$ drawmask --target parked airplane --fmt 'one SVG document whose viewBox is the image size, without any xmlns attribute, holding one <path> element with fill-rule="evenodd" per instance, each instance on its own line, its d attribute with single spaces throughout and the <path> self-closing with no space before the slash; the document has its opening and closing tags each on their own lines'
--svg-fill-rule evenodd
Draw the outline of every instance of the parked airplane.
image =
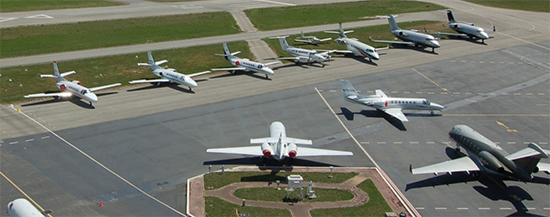
<svg viewBox="0 0 550 217">
<path fill-rule="evenodd" d="M 388 15 L 388 20 L 390 27 L 390 32 L 397 37 L 404 41 L 394 41 L 378 40 L 374 40 L 369 37 L 372 42 L 379 43 L 395 44 L 408 45 L 412 45 L 416 46 L 420 45 L 430 47 L 432 48 L 432 52 L 434 52 L 434 48 L 439 48 L 440 46 L 439 42 L 431 35 L 420 33 L 416 30 L 404 30 L 399 27 L 393 15 Z"/>
<path fill-rule="evenodd" d="M 338 44 L 345 46 L 347 50 L 343 51 L 339 50 L 334 53 L 352 54 L 356 56 L 360 56 L 369 58 L 369 61 L 375 60 L 379 60 L 380 58 L 379 54 L 377 53 L 377 49 L 367 44 L 363 43 L 359 41 L 355 38 L 348 38 L 345 34 L 355 32 L 352 30 L 344 31 L 341 21 L 339 24 L 339 31 L 325 31 L 325 33 L 332 33 L 339 34 L 339 38 L 335 40 Z M 387 49 L 386 47 L 381 49 Z"/>
<path fill-rule="evenodd" d="M 48 93 L 32 94 L 24 96 L 25 98 L 44 97 L 57 97 L 55 98 L 68 97 L 74 95 L 89 101 L 89 104 L 92 105 L 92 102 L 98 102 L 97 96 L 92 92 L 104 89 L 120 86 L 122 84 L 118 83 L 98 87 L 88 88 L 81 86 L 81 82 L 76 80 L 70 82 L 63 77 L 76 73 L 75 71 L 66 72 L 60 74 L 56 61 L 53 62 L 54 70 L 54 75 L 40 75 L 41 77 L 56 78 L 57 82 L 56 87 L 65 92 L 55 93 Z"/>
<path fill-rule="evenodd" d="M 41 212 L 37 209 L 27 200 L 23 198 L 18 198 L 8 203 L 7 208 L 7 213 L 8 213 L 10 217 L 44 217 L 43 213 Z"/>
<path fill-rule="evenodd" d="M 550 154 L 550 150 L 544 150 L 534 143 L 530 143 L 527 148 L 523 149 L 512 154 L 509 154 L 500 147 L 468 126 L 464 125 L 455 125 L 449 133 L 450 138 L 457 143 L 457 152 L 462 146 L 467 152 L 469 156 L 423 167 L 414 169 L 410 165 L 410 170 L 412 174 L 424 174 L 433 173 L 437 175 L 440 173 L 448 173 L 465 172 L 467 173 L 479 171 L 515 178 L 524 181 L 532 181 L 534 177 L 530 174 L 540 171 L 550 174 L 550 164 L 546 163 L 539 163 L 541 158 L 548 158 L 548 154 Z"/>
<path fill-rule="evenodd" d="M 270 37 L 270 39 L 279 39 L 282 50 L 296 57 L 290 57 L 276 58 L 281 59 L 293 60 L 297 63 L 320 63 L 324 68 L 326 60 L 327 62 L 331 57 L 329 54 L 334 51 L 328 51 L 321 53 L 316 52 L 318 51 L 299 48 L 292 47 L 287 43 L 286 38 L 289 36 L 279 36 L 275 37 Z"/>
<path fill-rule="evenodd" d="M 304 42 L 302 43 L 317 45 L 325 41 L 328 41 L 332 39 L 333 38 L 328 38 L 320 39 L 314 36 L 305 36 L 302 30 L 300 39 L 295 39 L 295 41 L 300 42 Z"/>
<path fill-rule="evenodd" d="M 495 26 L 493 26 L 493 30 L 489 32 L 484 30 L 483 28 L 477 27 L 472 23 L 459 23 L 455 21 L 453 14 L 451 10 L 447 10 L 447 16 L 449 21 L 448 26 L 459 33 L 461 34 L 451 33 L 439 32 L 435 32 L 425 31 L 430 34 L 444 35 L 460 37 L 467 37 L 472 38 L 481 39 L 483 44 L 485 39 L 489 39 L 489 37 L 488 33 L 491 33 L 496 31 Z"/>
<path fill-rule="evenodd" d="M 139 80 L 130 81 L 129 84 L 144 83 L 156 83 L 158 84 L 166 82 L 176 83 L 188 86 L 189 90 L 191 91 L 193 87 L 197 87 L 197 83 L 191 78 L 193 77 L 205 74 L 210 73 L 210 71 L 206 71 L 187 75 L 176 72 L 176 70 L 171 68 L 165 69 L 159 65 L 163 64 L 169 61 L 165 60 L 155 62 L 153 57 L 151 51 L 147 51 L 149 63 L 138 63 L 139 66 L 149 66 L 152 72 L 155 76 L 160 77 L 160 79 L 146 80 L 145 79 Z"/>
<path fill-rule="evenodd" d="M 223 43 L 224 53 L 226 54 L 215 54 L 219 56 L 224 56 L 231 64 L 238 67 L 232 68 L 222 68 L 212 69 L 212 71 L 232 71 L 232 73 L 237 70 L 248 70 L 265 74 L 265 77 L 268 78 L 268 75 L 274 75 L 274 71 L 267 66 L 281 63 L 280 61 L 272 62 L 263 64 L 261 63 L 251 61 L 247 59 L 240 58 L 235 56 L 241 52 L 239 51 L 231 53 L 227 45 L 227 43 Z"/>
<path fill-rule="evenodd" d="M 274 159 L 281 161 L 287 157 L 293 159 L 297 156 L 305 157 L 312 156 L 350 156 L 354 153 L 347 151 L 341 151 L 321 149 L 301 147 L 297 147 L 296 144 L 305 145 L 312 145 L 312 141 L 308 140 L 286 137 L 286 131 L 284 126 L 281 122 L 275 121 L 270 126 L 270 137 L 264 138 L 251 139 L 250 144 L 262 144 L 260 147 L 254 146 L 237 147 L 225 148 L 207 149 L 207 153 L 237 154 L 256 156 L 263 156 L 265 161 L 266 160 L 273 156 Z"/>
<path fill-rule="evenodd" d="M 341 84 L 343 91 L 344 98 L 349 101 L 373 107 L 380 111 L 382 111 L 397 119 L 404 122 L 409 121 L 406 117 L 402 112 L 403 109 L 412 110 L 430 110 L 431 114 L 434 114 L 433 110 L 440 110 L 444 109 L 444 106 L 434 103 L 432 103 L 425 99 L 415 98 L 396 98 L 388 97 L 383 91 L 376 89 L 376 95 L 362 95 L 357 93 L 357 92 L 348 80 L 341 80 Z"/>
</svg>

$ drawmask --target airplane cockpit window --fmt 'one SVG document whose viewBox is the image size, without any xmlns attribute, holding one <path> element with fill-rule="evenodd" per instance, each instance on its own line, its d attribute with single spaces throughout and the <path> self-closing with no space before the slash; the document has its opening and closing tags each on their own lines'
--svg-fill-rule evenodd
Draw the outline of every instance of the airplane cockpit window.
<svg viewBox="0 0 550 217">
<path fill-rule="evenodd" d="M 257 65 L 259 66 L 257 67 L 261 69 L 263 66 L 261 65 Z"/>
<path fill-rule="evenodd" d="M 84 89 L 80 92 L 83 94 L 87 94 L 89 92 L 85 89 Z"/>
<path fill-rule="evenodd" d="M 427 100 L 423 100 L 423 104 L 428 105 L 430 105 L 430 102 Z"/>
<path fill-rule="evenodd" d="M 10 202 L 9 206 L 8 206 L 10 210 L 11 210 L 13 206 L 13 202 Z"/>
<path fill-rule="evenodd" d="M 364 51 L 369 52 L 375 52 L 371 49 L 367 49 Z"/>
</svg>

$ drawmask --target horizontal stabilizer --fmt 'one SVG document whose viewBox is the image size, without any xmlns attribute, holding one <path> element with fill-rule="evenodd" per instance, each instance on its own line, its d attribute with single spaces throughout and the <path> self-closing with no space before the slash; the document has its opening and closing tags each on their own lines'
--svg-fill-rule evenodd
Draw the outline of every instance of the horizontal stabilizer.
<svg viewBox="0 0 550 217">
<path fill-rule="evenodd" d="M 281 141 L 284 143 L 293 143 L 299 145 L 312 145 L 312 140 L 301 139 L 295 138 L 287 137 L 283 140 Z"/>
<path fill-rule="evenodd" d="M 382 98 L 390 98 L 381 90 L 377 89 L 376 91 L 375 89 L 375 93 L 376 95 L 381 97 Z"/>
<path fill-rule="evenodd" d="M 41 78 L 57 78 L 57 76 L 48 74 L 43 74 L 45 75 L 40 75 Z"/>
<path fill-rule="evenodd" d="M 63 77 L 73 74 L 77 73 L 75 72 L 77 71 L 68 71 L 70 72 L 61 73 L 60 76 Z"/>
<path fill-rule="evenodd" d="M 269 39 L 282 39 L 280 38 L 284 39 L 290 36 L 286 35 L 284 36 L 279 36 L 269 37 Z"/>
<path fill-rule="evenodd" d="M 136 65 L 141 66 L 153 66 L 151 64 L 145 63 L 139 63 Z"/>
<path fill-rule="evenodd" d="M 250 139 L 250 144 L 255 144 L 272 143 L 276 143 L 280 140 L 279 139 L 278 137 L 273 138 L 271 137 L 267 137 L 263 138 L 258 138 Z"/>
<path fill-rule="evenodd" d="M 166 60 L 163 60 L 155 62 L 155 65 L 159 65 L 169 62 Z"/>
<path fill-rule="evenodd" d="M 240 54 L 241 52 L 242 51 L 239 51 L 231 53 L 231 55 L 235 56 L 236 55 Z"/>
<path fill-rule="evenodd" d="M 114 84 L 113 84 L 102 86 L 90 88 L 88 89 L 93 92 L 96 91 L 110 88 L 122 85 L 121 83 L 116 83 Z"/>
<path fill-rule="evenodd" d="M 318 40 L 322 42 L 331 40 L 333 38 L 325 38 L 324 39 L 320 39 Z"/>
</svg>

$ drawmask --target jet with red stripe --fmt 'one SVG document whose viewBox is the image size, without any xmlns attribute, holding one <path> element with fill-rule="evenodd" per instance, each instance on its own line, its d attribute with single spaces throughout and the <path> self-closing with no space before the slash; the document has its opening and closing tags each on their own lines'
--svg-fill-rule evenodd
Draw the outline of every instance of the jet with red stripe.
<svg viewBox="0 0 550 217">
<path fill-rule="evenodd" d="M 240 155 L 261 156 L 266 160 L 272 157 L 275 159 L 280 161 L 288 157 L 292 160 L 298 156 L 302 157 L 317 156 L 353 156 L 352 152 L 302 147 L 298 147 L 297 145 L 312 145 L 312 141 L 302 139 L 286 137 L 286 131 L 285 127 L 281 122 L 275 121 L 270 126 L 270 137 L 251 139 L 250 144 L 261 144 L 261 147 L 255 146 L 236 147 L 226 148 L 221 148 L 207 149 L 206 152 L 209 153 L 234 154 Z"/>
<path fill-rule="evenodd" d="M 348 101 L 354 102 L 360 104 L 369 106 L 375 108 L 380 111 L 384 112 L 393 117 L 403 122 L 407 122 L 408 120 L 401 110 L 429 110 L 432 115 L 434 114 L 434 110 L 440 110 L 444 109 L 444 106 L 434 103 L 430 102 L 426 99 L 418 98 L 400 98 L 390 97 L 385 94 L 382 90 L 376 90 L 376 95 L 364 95 L 358 94 L 355 89 L 348 80 L 341 80 L 341 84 L 343 92 L 344 98 Z"/>
<path fill-rule="evenodd" d="M 76 80 L 72 81 L 68 81 L 63 77 L 76 73 L 75 71 L 60 73 L 56 61 L 53 62 L 54 70 L 54 75 L 40 75 L 41 77 L 54 78 L 57 80 L 56 87 L 64 92 L 56 93 L 48 93 L 32 94 L 24 96 L 25 98 L 48 97 L 53 97 L 60 98 L 73 96 L 73 95 L 89 101 L 90 107 L 93 103 L 98 101 L 97 95 L 92 92 L 96 91 L 114 87 L 122 85 L 119 83 L 96 87 L 90 88 L 83 87 L 81 82 Z"/>
<path fill-rule="evenodd" d="M 259 72 L 265 74 L 266 79 L 270 75 L 274 75 L 274 71 L 267 66 L 277 64 L 282 62 L 278 61 L 267 63 L 261 63 L 255 62 L 245 58 L 240 58 L 234 55 L 241 53 L 239 51 L 231 53 L 227 45 L 227 43 L 223 43 L 224 54 L 215 54 L 219 56 L 224 56 L 231 64 L 238 67 L 228 68 L 222 68 L 210 69 L 213 71 L 230 71 L 233 73 L 236 71 L 241 70 Z"/>
</svg>

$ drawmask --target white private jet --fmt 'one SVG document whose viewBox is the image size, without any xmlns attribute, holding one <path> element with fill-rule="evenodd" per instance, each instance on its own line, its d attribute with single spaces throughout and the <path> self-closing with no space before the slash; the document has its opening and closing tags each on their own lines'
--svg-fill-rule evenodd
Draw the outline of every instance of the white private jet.
<svg viewBox="0 0 550 217">
<path fill-rule="evenodd" d="M 307 64 L 316 63 L 320 63 L 324 68 L 325 62 L 329 60 L 331 56 L 329 54 L 335 51 L 328 51 L 321 53 L 316 52 L 318 51 L 299 48 L 292 47 L 287 43 L 286 38 L 289 36 L 278 36 L 274 37 L 270 37 L 270 39 L 279 39 L 282 50 L 296 57 L 290 57 L 276 58 L 279 59 L 293 60 L 297 63 L 309 63 Z"/>
<path fill-rule="evenodd" d="M 26 199 L 22 198 L 18 198 L 8 203 L 7 208 L 7 212 L 10 217 L 44 217 L 44 213 L 41 212 L 35 207 Z M 48 211 L 47 214 L 51 213 L 51 211 Z"/>
<path fill-rule="evenodd" d="M 399 27 L 393 15 L 388 15 L 388 20 L 390 27 L 390 32 L 397 37 L 404 41 L 394 41 L 378 40 L 374 40 L 369 37 L 372 42 L 379 43 L 394 44 L 419 46 L 420 45 L 432 48 L 432 52 L 436 52 L 433 50 L 440 47 L 440 45 L 436 38 L 431 35 L 420 33 L 416 30 L 404 30 Z"/>
<path fill-rule="evenodd" d="M 335 40 L 338 44 L 345 46 L 347 50 L 343 51 L 335 51 L 335 53 L 352 54 L 356 56 L 360 56 L 368 58 L 371 63 L 372 59 L 377 60 L 381 59 L 375 48 L 367 44 L 363 43 L 359 41 L 355 38 L 348 38 L 345 34 L 355 32 L 352 30 L 344 31 L 341 21 L 339 24 L 339 31 L 325 31 L 325 33 L 330 33 L 339 34 L 339 38 Z M 386 48 L 382 48 L 378 50 L 384 49 L 388 49 Z"/>
<path fill-rule="evenodd" d="M 302 42 L 306 44 L 318 45 L 323 42 L 331 40 L 333 38 L 328 38 L 320 39 L 314 36 L 305 36 L 302 30 L 300 39 L 293 39 L 297 42 Z"/>
<path fill-rule="evenodd" d="M 444 109 L 444 106 L 434 103 L 432 103 L 425 99 L 417 98 L 395 98 L 387 96 L 384 92 L 378 89 L 375 91 L 376 95 L 362 95 L 357 93 L 357 92 L 348 80 L 341 80 L 341 84 L 345 100 L 372 107 L 384 112 L 389 115 L 403 122 L 407 122 L 408 120 L 401 110 L 429 110 L 432 115 L 434 114 L 433 110 L 440 110 Z"/>
<path fill-rule="evenodd" d="M 233 72 L 239 70 L 247 70 L 251 71 L 258 72 L 265 74 L 265 77 L 268 78 L 268 75 L 274 75 L 274 71 L 267 66 L 281 63 L 280 61 L 272 62 L 263 64 L 263 63 L 254 62 L 247 59 L 240 58 L 235 56 L 241 52 L 239 51 L 231 53 L 227 45 L 227 43 L 223 43 L 224 53 L 226 54 L 215 54 L 219 56 L 224 56 L 231 64 L 238 67 L 230 68 L 222 68 L 212 69 L 212 71 L 231 71 Z"/>
<path fill-rule="evenodd" d="M 159 65 L 163 64 L 169 61 L 165 60 L 155 62 L 153 57 L 151 51 L 147 51 L 149 63 L 138 63 L 139 66 L 149 66 L 152 72 L 155 76 L 160 77 L 160 79 L 146 80 L 145 79 L 139 80 L 130 81 L 129 84 L 146 83 L 157 83 L 158 86 L 161 83 L 167 82 L 176 83 L 188 86 L 190 92 L 192 91 L 192 87 L 197 87 L 197 83 L 191 78 L 193 77 L 205 74 L 210 73 L 210 71 L 206 71 L 187 75 L 176 72 L 176 70 L 171 68 L 165 69 Z"/>
<path fill-rule="evenodd" d="M 534 143 L 530 143 L 527 148 L 523 149 L 512 154 L 508 153 L 499 146 L 468 126 L 464 125 L 455 125 L 448 134 L 457 144 L 457 151 L 461 151 L 459 147 L 463 148 L 467 151 L 468 155 L 456 159 L 414 169 L 410 165 L 410 172 L 413 174 L 435 174 L 435 175 L 447 173 L 451 175 L 458 172 L 464 172 L 468 173 L 480 171 L 503 176 L 512 177 L 526 182 L 532 181 L 534 177 L 530 174 L 541 171 L 550 174 L 550 164 L 546 163 L 539 163 L 541 158 L 548 158 L 550 151 L 542 148 Z"/>
<path fill-rule="evenodd" d="M 54 70 L 54 75 L 40 75 L 41 77 L 56 78 L 57 82 L 56 87 L 65 92 L 53 93 L 48 93 L 32 94 L 24 96 L 25 98 L 46 97 L 54 97 L 58 98 L 67 97 L 74 95 L 86 100 L 89 101 L 90 107 L 92 104 L 92 102 L 97 102 L 98 100 L 97 96 L 92 92 L 104 89 L 115 87 L 121 85 L 121 83 L 117 83 L 98 87 L 88 88 L 81 86 L 81 82 L 76 80 L 70 82 L 63 77 L 76 73 L 75 71 L 66 72 L 60 74 L 56 61 L 53 62 Z"/>
<path fill-rule="evenodd" d="M 447 14 L 448 18 L 449 21 L 448 26 L 459 33 L 459 34 L 455 33 L 435 32 L 425 31 L 430 34 L 444 35 L 460 37 L 466 37 L 478 39 L 481 39 L 483 44 L 485 39 L 489 39 L 490 38 L 488 34 L 488 33 L 492 33 L 496 31 L 495 26 L 493 26 L 493 30 L 491 31 L 486 31 L 482 28 L 474 26 L 474 24 L 472 23 L 459 23 L 455 21 L 453 14 L 451 10 L 447 10 Z"/>
<path fill-rule="evenodd" d="M 209 153 L 236 154 L 255 156 L 263 156 L 266 162 L 271 156 L 280 161 L 288 157 L 293 160 L 296 156 L 304 157 L 313 156 L 352 156 L 354 153 L 347 151 L 341 151 L 321 149 L 301 147 L 297 147 L 297 144 L 304 145 L 312 145 L 312 140 L 307 140 L 287 137 L 284 125 L 280 122 L 276 121 L 270 125 L 270 137 L 264 138 L 251 139 L 250 144 L 261 144 L 261 147 L 255 146 L 236 147 L 226 148 L 207 149 L 206 152 Z"/>
</svg>

